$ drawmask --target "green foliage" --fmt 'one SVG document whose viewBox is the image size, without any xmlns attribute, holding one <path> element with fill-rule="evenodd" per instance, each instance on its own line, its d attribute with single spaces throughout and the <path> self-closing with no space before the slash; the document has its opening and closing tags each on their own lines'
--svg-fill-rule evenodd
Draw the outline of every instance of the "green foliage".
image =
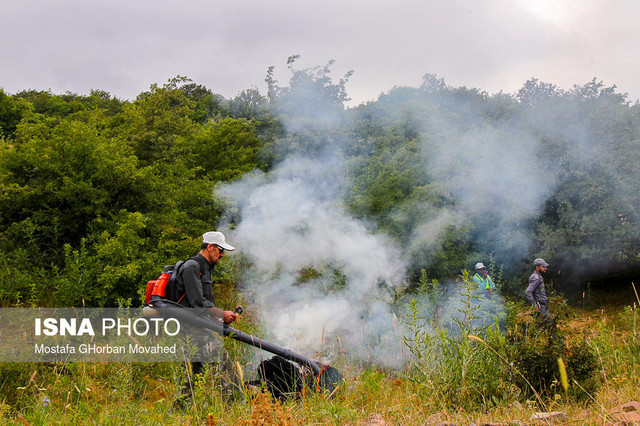
<svg viewBox="0 0 640 426">
<path fill-rule="evenodd" d="M 256 157 L 260 143 L 253 124 L 243 119 L 224 118 L 210 123 L 203 127 L 201 132 L 194 137 L 191 167 L 203 170 L 213 182 L 226 181 L 232 180 L 243 174 L 256 168 Z"/>
<path fill-rule="evenodd" d="M 97 90 L 92 90 L 88 96 L 79 95 L 67 92 L 65 95 L 57 95 L 53 94 L 49 91 L 40 91 L 30 90 L 19 92 L 13 96 L 14 99 L 23 101 L 28 105 L 33 112 L 47 116 L 61 118 L 78 112 L 99 109 L 109 116 L 113 116 L 121 112 L 124 103 L 116 98 L 111 96 L 108 92 Z"/>
<path fill-rule="evenodd" d="M 133 102 L 123 102 L 98 89 L 84 95 L 29 90 L 10 95 L 0 91 L 0 247 L 7 268 L 29 263 L 16 260 L 17 252 L 32 260 L 42 255 L 48 262 L 37 262 L 34 269 L 64 275 L 65 245 L 78 252 L 84 239 L 88 257 L 96 254 L 104 232 L 116 235 L 125 216 L 140 212 L 145 224 L 138 237 L 150 244 L 154 257 L 185 256 L 190 239 L 216 223 L 224 206 L 210 195 L 212 187 L 256 168 L 266 170 L 292 153 L 321 157 L 329 152 L 343 162 L 341 200 L 352 214 L 390 236 L 405 249 L 413 282 L 424 268 L 439 282 L 451 278 L 478 258 L 493 255 L 495 263 L 502 265 L 503 288 L 517 295 L 531 258 L 542 256 L 561 274 L 558 290 L 589 281 L 596 284 L 613 272 L 623 279 L 640 270 L 640 221 L 637 214 L 640 149 L 639 105 L 631 105 L 623 94 L 595 79 L 566 91 L 533 78 L 514 95 L 487 93 L 476 88 L 452 87 L 436 75 L 426 74 L 419 88 L 396 87 L 374 101 L 345 110 L 350 72 L 335 80 L 331 76 L 333 61 L 321 67 L 298 68 L 299 58 L 296 54 L 287 60 L 288 82 L 283 86 L 276 79 L 274 66 L 267 71 L 267 94 L 253 87 L 228 100 L 180 75 L 163 85 L 154 84 Z M 514 169 L 536 159 L 537 181 L 548 183 L 547 192 L 520 205 L 493 185 L 518 187 L 520 182 L 504 182 L 473 173 L 480 163 L 487 165 L 485 174 L 500 173 L 489 166 L 501 160 L 494 152 L 509 153 Z M 10 281 L 23 290 L 27 287 L 14 272 Z M 115 293 L 133 285 L 114 284 Z M 125 281 L 140 278 L 130 270 Z M 132 269 L 144 274 L 145 267 L 137 266 Z"/>
<path fill-rule="evenodd" d="M 569 345 L 565 342 L 561 332 L 555 322 L 551 323 L 538 318 L 531 322 L 526 322 L 529 318 L 524 316 L 512 326 L 507 336 L 510 343 L 510 352 L 509 357 L 522 376 L 515 377 L 516 381 L 525 394 L 531 394 L 528 386 L 532 386 L 535 391 L 542 395 L 551 396 L 560 392 L 561 372 L 558 366 L 558 358 L 563 359 L 568 377 L 570 387 L 566 397 L 578 400 L 588 399 L 600 387 L 599 362 L 593 347 L 585 340 Z"/>
<path fill-rule="evenodd" d="M 640 366 L 638 362 L 640 355 L 640 315 L 637 302 L 624 307 L 614 322 L 604 322 L 598 323 L 596 336 L 593 340 L 593 347 L 597 352 L 605 382 L 611 380 L 616 384 L 637 383 L 640 378 Z M 627 331 L 624 335 L 621 330 Z"/>
<path fill-rule="evenodd" d="M 432 333 L 425 316 L 422 316 L 421 308 L 416 299 L 411 299 L 408 312 L 406 316 L 406 320 L 408 331 L 403 337 L 404 344 L 408 347 L 415 360 L 413 367 L 418 375 L 420 381 L 427 382 L 431 368 L 435 363 L 436 340 Z"/>
<path fill-rule="evenodd" d="M 482 323 L 478 321 L 482 318 L 479 313 L 481 305 L 477 302 L 482 298 L 481 293 L 482 289 L 478 289 L 469 272 L 465 269 L 460 277 L 463 284 L 458 292 L 455 296 L 462 303 L 453 305 L 456 311 L 451 318 L 452 322 L 450 327 L 452 330 L 455 323 L 455 329 L 464 335 L 475 334 L 484 334 L 484 332 L 491 324 Z"/>
<path fill-rule="evenodd" d="M 29 110 L 29 104 L 12 98 L 4 93 L 4 91 L 0 88 L 0 138 L 6 137 L 7 138 L 11 138 L 15 131 L 25 112 Z"/>
<path fill-rule="evenodd" d="M 192 83 L 186 83 L 179 87 L 181 91 L 185 93 L 186 96 L 195 102 L 194 112 L 189 116 L 193 121 L 202 124 L 206 123 L 210 119 L 215 116 L 223 113 L 223 109 L 222 105 L 224 100 L 221 95 L 215 95 L 206 87 Z"/>
<path fill-rule="evenodd" d="M 3 94 L 3 105 L 25 105 L 11 138 L 0 139 L 0 247 L 6 279 L 0 295 L 4 304 L 34 303 L 69 306 L 85 303 L 91 305 L 110 305 L 120 298 L 136 298 L 143 283 L 156 277 L 159 267 L 192 255 L 198 249 L 197 236 L 214 227 L 223 207 L 213 196 L 212 188 L 216 182 L 229 180 L 257 167 L 256 158 L 260 143 L 252 124 L 242 119 L 222 118 L 209 122 L 209 116 L 222 113 L 220 108 L 210 105 L 216 98 L 206 88 L 188 83 L 188 79 L 177 77 L 162 87 L 154 85 L 133 103 L 123 103 L 111 98 L 107 93 L 95 91 L 89 96 L 66 95 L 57 96 L 47 92 L 23 92 L 10 99 Z"/>
<path fill-rule="evenodd" d="M 629 307 L 618 321 L 633 333 L 620 338 L 614 326 L 599 324 L 597 337 L 561 345 L 557 333 L 538 324 L 519 324 L 515 303 L 484 299 L 465 274 L 454 292 L 448 281 L 481 258 L 493 268 L 490 273 L 501 290 L 507 289 L 520 298 L 531 258 L 542 256 L 552 264 L 554 288 L 640 270 L 640 221 L 638 216 L 640 169 L 640 108 L 596 79 L 567 91 L 532 78 L 516 95 L 490 94 L 475 88 L 451 87 L 434 75 L 426 75 L 418 88 L 398 87 L 365 104 L 345 110 L 350 72 L 336 82 L 331 79 L 332 61 L 323 67 L 296 69 L 297 55 L 288 60 L 289 85 L 279 86 L 272 66 L 267 73 L 268 94 L 250 88 L 229 101 L 180 75 L 162 86 L 154 85 L 132 102 L 123 102 L 100 90 L 85 96 L 29 90 L 0 98 L 0 305 L 59 306 L 135 304 L 145 281 L 156 277 L 160 267 L 192 255 L 198 248 L 198 236 L 217 225 L 224 208 L 211 189 L 258 167 L 265 170 L 294 153 L 320 158 L 328 153 L 344 163 L 337 173 L 343 178 L 339 203 L 377 232 L 389 234 L 405 253 L 410 279 L 405 342 L 414 358 L 407 375 L 411 394 L 398 397 L 411 406 L 457 409 L 488 408 L 537 394 L 550 397 L 559 392 L 558 357 L 566 363 L 569 382 L 567 398 L 579 400 L 599 389 L 600 381 L 638 383 L 638 309 Z M 136 415 L 153 424 L 164 418 L 173 387 L 153 376 L 172 377 L 174 366 L 88 365 L 40 366 L 36 376 L 28 365 L 3 365 L 0 416 L 8 418 L 7 400 L 13 411 L 23 410 L 34 423 L 73 422 L 88 415 L 98 422 L 125 422 Z M 534 182 L 549 183 L 537 197 L 520 204 L 504 197 L 508 176 L 490 180 L 473 173 L 479 162 L 491 165 L 506 154 L 514 154 L 514 168 L 535 162 Z M 238 283 L 247 258 L 226 259 L 216 270 L 216 297 L 225 308 L 243 302 Z M 346 389 L 357 403 L 371 403 L 377 394 L 396 395 L 401 386 L 373 367 L 359 377 L 359 389 Z M 363 408 L 331 400 L 309 399 L 316 410 L 305 420 L 356 422 Z M 343 289 L 346 277 L 338 267 L 301 269 L 298 285 L 315 285 L 327 294 Z M 215 416 L 225 416 L 215 392 L 201 388 L 198 401 L 210 403 Z M 225 342 L 232 354 L 245 357 L 247 348 L 234 342 Z M 149 411 L 139 410 L 130 401 L 143 401 Z M 109 405 L 110 413 L 95 410 Z"/>
<path fill-rule="evenodd" d="M 150 242 L 145 235 L 146 219 L 140 212 L 126 214 L 118 223 L 118 229 L 112 234 L 105 231 L 100 236 L 96 245 L 96 262 L 102 266 L 95 280 L 99 285 L 89 293 L 98 305 L 103 305 L 112 300 L 114 295 L 126 296 L 136 294 L 137 287 L 130 284 L 144 282 L 145 277 L 153 276 L 155 263 L 153 259 L 145 255 Z"/>
<path fill-rule="evenodd" d="M 318 289 L 324 294 L 328 295 L 332 293 L 340 292 L 348 287 L 348 278 L 340 268 L 330 264 L 326 264 L 321 267 L 305 267 L 298 272 L 298 277 L 295 285 L 304 286 L 312 286 L 317 289 Z"/>
<path fill-rule="evenodd" d="M 97 292 L 101 292 L 102 288 L 97 279 L 97 272 L 99 265 L 95 258 L 88 253 L 86 245 L 86 240 L 82 240 L 79 249 L 75 251 L 68 243 L 64 247 L 65 252 L 64 267 L 65 273 L 58 276 L 52 283 L 56 283 L 53 297 L 56 305 L 64 307 L 69 306 L 78 306 L 85 301 L 91 303 L 94 299 Z"/>
<path fill-rule="evenodd" d="M 485 395 L 476 399 L 483 402 L 459 404 L 448 396 L 466 392 L 456 380 L 446 382 L 438 376 L 439 371 L 425 371 L 440 381 L 439 385 L 449 384 L 452 388 L 447 392 L 433 384 L 421 382 L 415 369 L 405 374 L 370 368 L 358 370 L 352 366 L 340 367 L 346 378 L 344 385 L 331 397 L 322 394 L 306 393 L 299 399 L 276 405 L 272 398 L 249 388 L 246 403 L 225 404 L 218 387 L 213 384 L 208 373 L 196 378 L 195 395 L 196 405 L 171 415 L 167 412 L 176 391 L 177 377 L 182 374 L 182 365 L 170 363 L 63 363 L 5 363 L 0 366 L 0 424 L 11 424 L 28 422 L 36 424 L 67 423 L 79 424 L 136 422 L 145 424 L 166 423 L 260 424 L 275 419 L 287 424 L 322 424 L 330 421 L 337 424 L 356 423 L 378 418 L 397 424 L 421 424 L 425 422 L 454 421 L 458 424 L 527 422 L 533 414 L 543 409 L 570 413 L 582 423 L 603 423 L 602 409 L 609 411 L 620 403 L 632 400 L 637 393 L 639 367 L 635 359 L 623 357 L 627 340 L 633 336 L 633 319 L 626 308 L 603 316 L 599 310 L 586 313 L 580 320 L 585 322 L 598 316 L 597 333 L 586 339 L 587 345 L 582 345 L 579 333 L 571 337 L 579 339 L 571 348 L 598 348 L 597 365 L 604 370 L 602 388 L 591 394 L 592 404 L 585 405 L 584 396 L 577 398 L 571 393 L 581 391 L 574 381 L 580 370 L 572 370 L 565 355 L 562 361 L 567 365 L 569 394 L 565 394 L 560 382 L 552 382 L 551 390 L 533 401 L 530 388 L 520 390 L 515 384 L 523 381 L 516 368 L 509 366 L 510 358 L 509 342 L 504 334 L 489 330 L 482 340 L 470 339 L 478 352 L 476 363 L 483 358 L 496 369 L 498 365 L 507 366 L 505 371 L 486 370 L 495 376 L 483 378 L 471 363 L 466 376 L 475 378 L 473 391 Z M 580 349 L 575 354 L 578 368 L 586 360 L 589 367 L 592 358 L 579 353 Z M 240 362 L 248 379 L 251 364 Z M 558 370 L 558 360 L 549 358 L 549 362 Z M 432 348 L 437 348 L 439 338 L 435 334 Z M 454 368 L 441 370 L 452 375 Z M 493 380 L 501 382 L 493 389 Z"/>
<path fill-rule="evenodd" d="M 398 228 L 396 234 L 403 235 L 407 230 L 397 219 L 392 221 L 390 225 L 388 220 L 397 210 L 405 208 L 404 204 L 410 199 L 415 197 L 420 186 L 426 184 L 422 172 L 422 166 L 417 156 L 418 148 L 416 141 L 404 141 L 394 133 L 388 135 L 380 136 L 373 142 L 371 151 L 362 156 L 358 151 L 351 164 L 352 177 L 348 200 L 350 209 L 358 216 L 377 218 L 382 229 L 386 227 L 393 231 Z M 358 149 L 363 148 L 360 143 Z M 396 148 L 394 144 L 401 145 Z"/>
<path fill-rule="evenodd" d="M 126 105 L 123 112 L 123 135 L 133 149 L 133 152 L 143 165 L 162 163 L 174 158 L 179 161 L 189 154 L 189 141 L 196 133 L 199 126 L 191 119 L 191 115 L 195 113 L 196 103 L 188 97 L 186 93 L 179 89 L 179 84 L 189 80 L 182 77 L 176 77 L 162 87 L 152 85 L 151 90 L 140 95 L 135 103 Z"/>
<path fill-rule="evenodd" d="M 434 75 L 426 75 L 420 88 L 397 87 L 379 97 L 378 101 L 360 105 L 352 111 L 353 132 L 346 150 L 350 158 L 348 206 L 357 217 L 375 218 L 377 225 L 411 248 L 413 276 L 426 267 L 436 279 L 444 280 L 468 264 L 475 252 L 485 257 L 493 252 L 497 263 L 505 265 L 503 280 L 507 289 L 516 295 L 526 268 L 523 260 L 541 256 L 551 263 L 555 271 L 562 271 L 562 290 L 579 285 L 592 277 L 603 277 L 625 270 L 630 277 L 638 270 L 638 218 L 632 205 L 638 205 L 638 168 L 632 167 L 639 152 L 640 126 L 636 106 L 631 106 L 615 89 L 595 80 L 566 92 L 533 78 L 514 97 L 502 93 L 491 96 L 476 89 L 450 87 Z M 500 172 L 492 166 L 503 162 L 497 152 L 518 153 L 508 161 L 515 167 L 525 167 L 535 162 L 540 185 L 530 191 L 542 189 L 545 181 L 552 183 L 549 193 L 540 194 L 540 201 L 532 197 L 522 207 L 507 196 L 511 188 L 525 188 L 520 181 L 507 181 L 511 175 L 492 181 L 484 178 Z M 457 267 L 440 267 L 451 258 Z M 485 174 L 476 175 L 473 170 L 479 167 Z M 461 236 L 451 238 L 458 228 Z M 501 187 L 493 194 L 493 186 Z M 540 209 L 534 203 L 542 201 Z"/>
<path fill-rule="evenodd" d="M 263 159 L 269 166 L 281 162 L 289 155 L 301 154 L 310 157 L 322 157 L 339 149 L 347 137 L 346 118 L 344 104 L 348 99 L 345 86 L 352 72 L 349 72 L 336 83 L 330 76 L 333 60 L 323 67 L 295 69 L 294 64 L 300 57 L 296 55 L 290 57 L 287 64 L 290 74 L 288 86 L 280 86 L 274 76 L 274 67 L 269 68 L 266 80 L 268 87 L 267 97 L 270 111 L 277 119 L 260 114 L 259 122 L 270 124 L 273 129 L 269 132 L 259 131 L 267 136 L 268 141 L 261 153 Z"/>
<path fill-rule="evenodd" d="M 479 406 L 488 407 L 508 401 L 519 393 L 518 389 L 508 384 L 508 368 L 498 357 L 507 350 L 504 337 L 498 330 L 498 323 L 488 324 L 479 323 L 479 304 L 475 302 L 476 297 L 473 281 L 465 270 L 460 280 L 462 289 L 457 296 L 456 313 L 450 322 L 428 320 L 422 313 L 424 308 L 414 299 L 410 301 L 407 322 L 408 331 L 403 338 L 414 359 L 408 372 L 408 377 L 418 383 L 427 395 L 435 395 L 435 399 L 440 402 L 441 407 L 458 407 L 466 409 L 473 409 Z M 485 351 L 483 347 L 475 345 L 469 337 L 482 336 L 501 352 L 495 353 Z"/>
<path fill-rule="evenodd" d="M 439 317 L 437 321 L 429 320 L 424 315 L 425 308 L 414 299 L 409 302 L 406 318 L 407 328 L 404 341 L 414 358 L 407 375 L 424 389 L 426 395 L 434 396 L 445 407 L 461 407 L 466 410 L 505 404 L 515 399 L 535 397 L 540 404 L 560 393 L 569 400 L 580 401 L 592 397 L 601 386 L 600 365 L 593 343 L 585 339 L 570 343 L 565 343 L 560 331 L 553 325 L 540 320 L 531 323 L 529 315 L 515 315 L 517 308 L 512 305 L 507 306 L 509 320 L 504 327 L 498 327 L 497 317 L 492 324 L 476 320 L 487 315 L 481 304 L 473 301 L 479 297 L 474 291 L 473 283 L 468 274 L 462 274 L 462 289 L 456 296 L 458 304 L 449 302 L 445 305 L 447 310 L 456 310 L 451 320 Z M 563 359 L 568 379 L 568 389 L 565 393 L 561 385 L 562 380 L 558 358 Z M 627 350 L 634 346 L 624 345 Z"/>
<path fill-rule="evenodd" d="M 423 269 L 421 272 L 420 278 L 418 284 L 418 295 L 426 295 L 427 304 L 422 308 L 425 309 L 427 317 L 436 320 L 438 312 L 438 308 L 441 304 L 443 296 L 443 292 L 437 279 L 429 279 L 427 275 L 427 271 Z"/>
<path fill-rule="evenodd" d="M 361 375 L 362 383 L 362 387 L 364 392 L 373 394 L 379 392 L 383 387 L 383 379 L 385 378 L 385 374 L 380 371 L 373 369 L 368 369 L 363 371 Z"/>
<path fill-rule="evenodd" d="M 276 110 L 299 116 L 303 116 L 323 119 L 328 118 L 343 108 L 345 102 L 349 100 L 345 86 L 354 71 L 349 71 L 337 84 L 333 82 L 330 76 L 331 68 L 335 61 L 331 60 L 326 66 L 299 70 L 294 68 L 295 62 L 299 59 L 299 55 L 289 56 L 287 64 L 291 74 L 288 86 L 284 87 L 279 86 L 273 75 L 274 67 L 270 67 L 266 79 L 268 86 L 268 94 L 270 101 L 276 103 Z M 329 115 L 323 116 L 328 111 Z"/>
</svg>

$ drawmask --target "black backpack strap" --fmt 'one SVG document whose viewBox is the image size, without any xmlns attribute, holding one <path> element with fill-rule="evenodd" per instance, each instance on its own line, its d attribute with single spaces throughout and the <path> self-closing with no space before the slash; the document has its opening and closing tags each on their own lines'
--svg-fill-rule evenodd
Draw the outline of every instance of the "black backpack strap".
<svg viewBox="0 0 640 426">
<path fill-rule="evenodd" d="M 206 267 L 207 268 L 209 264 L 205 259 L 201 256 L 196 255 L 189 258 L 188 260 L 194 260 L 199 264 L 200 272 L 200 276 L 201 278 L 204 273 Z"/>
<path fill-rule="evenodd" d="M 183 290 L 183 294 L 178 294 L 178 275 L 180 267 L 184 265 L 187 261 L 192 260 L 196 261 L 199 265 L 200 277 L 204 274 L 205 269 L 209 263 L 201 256 L 196 256 L 191 257 L 185 261 L 181 261 L 177 263 L 174 268 L 168 285 L 169 291 L 170 300 L 180 303 L 184 299 L 186 295 L 186 291 Z"/>
</svg>

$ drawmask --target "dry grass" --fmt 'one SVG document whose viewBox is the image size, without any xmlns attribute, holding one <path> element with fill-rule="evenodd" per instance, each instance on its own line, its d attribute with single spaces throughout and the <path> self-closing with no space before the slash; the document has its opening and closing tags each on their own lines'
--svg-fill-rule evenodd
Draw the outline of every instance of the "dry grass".
<svg viewBox="0 0 640 426">
<path fill-rule="evenodd" d="M 167 413 L 174 391 L 171 366 L 163 365 L 158 371 L 150 367 L 113 364 L 80 365 L 34 370 L 34 365 L 27 365 L 23 376 L 16 380 L 13 399 L 0 399 L 0 424 L 111 424 L 252 425 L 373 425 L 377 424 L 408 425 L 435 424 L 448 421 L 457 424 L 472 424 L 521 422 L 526 425 L 534 413 L 540 410 L 540 405 L 536 400 L 502 401 L 496 405 L 470 412 L 455 408 L 425 392 L 425 387 L 401 372 L 370 370 L 359 371 L 348 365 L 338 366 L 347 379 L 333 397 L 313 392 L 306 393 L 296 400 L 277 402 L 264 393 L 254 390 L 248 395 L 245 403 L 225 404 L 215 390 L 201 391 L 197 396 L 198 411 L 191 409 L 172 415 Z M 569 340 L 587 339 L 597 351 L 602 365 L 602 386 L 597 393 L 579 403 L 566 401 L 561 386 L 557 394 L 544 402 L 548 410 L 566 412 L 571 420 L 566 424 L 604 424 L 611 419 L 611 414 L 623 403 L 640 400 L 640 360 L 624 350 L 634 343 L 629 308 L 619 307 L 603 309 L 571 309 L 571 316 L 561 325 Z"/>
</svg>

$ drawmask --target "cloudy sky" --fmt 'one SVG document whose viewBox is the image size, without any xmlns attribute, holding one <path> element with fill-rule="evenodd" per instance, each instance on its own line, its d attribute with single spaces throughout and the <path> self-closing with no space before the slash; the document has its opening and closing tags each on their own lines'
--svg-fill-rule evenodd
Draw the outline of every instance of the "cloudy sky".
<svg viewBox="0 0 640 426">
<path fill-rule="evenodd" d="M 185 76 L 228 98 L 254 86 L 265 92 L 264 77 L 269 66 L 276 66 L 276 77 L 283 84 L 287 82 L 287 57 L 300 54 L 297 67 L 312 68 L 336 60 L 331 72 L 336 81 L 350 70 L 355 71 L 347 86 L 353 104 L 374 99 L 395 86 L 419 86 L 425 73 L 435 74 L 451 86 L 475 87 L 490 92 L 515 93 L 531 77 L 567 89 L 596 78 L 608 86 L 615 85 L 633 101 L 640 99 L 640 24 L 640 0 L 623 0 L 259 0 L 0 0 L 0 85 L 8 94 L 27 89 L 86 94 L 92 89 L 105 90 L 122 99 L 133 99 L 153 83 L 162 84 L 175 75 Z"/>
</svg>

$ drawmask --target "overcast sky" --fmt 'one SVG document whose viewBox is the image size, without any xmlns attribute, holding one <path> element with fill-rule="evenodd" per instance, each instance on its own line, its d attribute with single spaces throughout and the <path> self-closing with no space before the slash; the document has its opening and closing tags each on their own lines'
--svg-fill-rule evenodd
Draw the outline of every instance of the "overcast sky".
<svg viewBox="0 0 640 426">
<path fill-rule="evenodd" d="M 265 94 L 264 77 L 269 66 L 276 66 L 276 78 L 284 85 L 288 79 L 286 61 L 290 55 L 301 55 L 297 68 L 322 66 L 335 59 L 331 74 L 337 82 L 349 69 L 355 71 L 346 88 L 354 104 L 373 99 L 396 86 L 419 86 L 425 73 L 435 74 L 451 86 L 475 87 L 490 93 L 515 93 L 532 77 L 565 89 L 598 78 L 607 86 L 616 85 L 619 93 L 628 93 L 632 102 L 640 98 L 640 0 L 629 0 L 306 0 L 0 0 L 0 87 L 9 93 L 30 89 L 87 94 L 92 89 L 104 90 L 122 99 L 133 99 L 153 83 L 161 84 L 180 74 L 228 98 L 254 86 Z"/>
</svg>

